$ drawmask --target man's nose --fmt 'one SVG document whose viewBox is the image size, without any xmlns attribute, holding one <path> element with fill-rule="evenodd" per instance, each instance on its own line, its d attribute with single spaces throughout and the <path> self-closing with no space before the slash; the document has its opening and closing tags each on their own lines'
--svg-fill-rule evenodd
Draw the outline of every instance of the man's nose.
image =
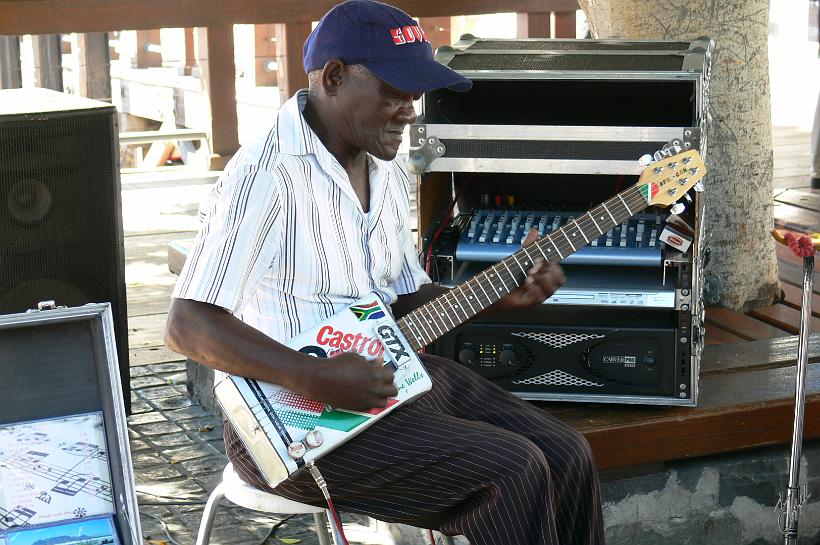
<svg viewBox="0 0 820 545">
<path fill-rule="evenodd" d="M 401 121 L 406 124 L 411 124 L 415 122 L 417 118 L 417 115 L 413 106 L 413 102 L 411 101 L 399 108 L 398 116 Z"/>
</svg>

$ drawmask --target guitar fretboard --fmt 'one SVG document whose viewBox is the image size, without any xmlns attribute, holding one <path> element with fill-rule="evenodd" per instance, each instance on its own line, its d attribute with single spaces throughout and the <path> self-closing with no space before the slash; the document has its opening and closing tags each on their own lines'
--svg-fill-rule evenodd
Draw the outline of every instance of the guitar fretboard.
<svg viewBox="0 0 820 545">
<path fill-rule="evenodd" d="M 635 185 L 602 203 L 555 231 L 551 232 L 473 277 L 464 283 L 418 308 L 398 321 L 398 326 L 415 350 L 419 350 L 487 308 L 521 285 L 527 276 L 527 272 L 539 258 L 551 264 L 560 261 L 632 216 L 645 209 L 648 201 L 640 186 Z"/>
</svg>

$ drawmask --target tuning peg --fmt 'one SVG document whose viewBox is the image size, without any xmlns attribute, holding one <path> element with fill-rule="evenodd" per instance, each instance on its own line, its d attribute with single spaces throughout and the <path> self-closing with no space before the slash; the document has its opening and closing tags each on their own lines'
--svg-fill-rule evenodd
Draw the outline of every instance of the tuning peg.
<svg viewBox="0 0 820 545">
<path fill-rule="evenodd" d="M 702 183 L 700 182 L 696 182 L 698 183 L 694 184 L 693 189 L 697 192 L 703 192 L 705 189 Z"/>
<path fill-rule="evenodd" d="M 687 193 L 684 196 L 687 202 L 691 204 L 693 201 L 692 197 Z"/>
<path fill-rule="evenodd" d="M 653 159 L 652 155 L 649 154 L 645 154 L 638 159 L 639 164 L 640 164 L 645 167 L 652 163 Z"/>
<path fill-rule="evenodd" d="M 685 205 L 681 202 L 677 202 L 670 208 L 670 212 L 675 215 L 678 215 L 682 213 L 685 209 Z"/>
<path fill-rule="evenodd" d="M 674 139 L 669 142 L 663 146 L 663 151 L 670 155 L 676 155 L 682 151 L 682 142 L 678 139 Z"/>
<path fill-rule="evenodd" d="M 664 155 L 663 151 L 659 151 L 661 150 L 657 151 L 653 154 L 654 161 L 658 161 L 664 158 L 665 155 Z"/>
</svg>

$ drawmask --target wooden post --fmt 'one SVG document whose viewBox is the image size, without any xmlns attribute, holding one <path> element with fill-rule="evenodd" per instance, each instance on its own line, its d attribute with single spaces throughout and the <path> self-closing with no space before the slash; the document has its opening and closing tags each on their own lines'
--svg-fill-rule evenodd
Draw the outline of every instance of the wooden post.
<svg viewBox="0 0 820 545">
<path fill-rule="evenodd" d="M 576 38 L 576 11 L 565 11 L 561 12 L 555 12 L 554 15 L 555 22 L 554 23 L 555 38 Z"/>
<path fill-rule="evenodd" d="M 62 46 L 60 34 L 46 34 L 33 36 L 33 44 L 35 68 L 35 83 L 36 87 L 51 89 L 59 92 L 63 92 L 62 56 Z"/>
<path fill-rule="evenodd" d="M 193 70 L 197 65 L 197 57 L 195 35 L 195 29 L 190 27 L 184 29 L 185 64 L 184 69 L 184 75 L 191 75 Z"/>
<path fill-rule="evenodd" d="M 424 29 L 425 33 L 430 41 L 434 52 L 440 47 L 444 45 L 451 45 L 453 42 L 451 32 L 451 17 L 426 17 L 418 19 L 420 26 Z"/>
<path fill-rule="evenodd" d="M 20 57 L 20 45 L 18 36 L 0 36 L 0 89 L 22 88 L 22 75 Z"/>
<path fill-rule="evenodd" d="M 80 70 L 79 75 L 79 95 L 112 103 L 112 90 L 110 72 L 110 57 L 108 41 L 108 34 L 104 32 L 78 33 L 78 53 Z"/>
<path fill-rule="evenodd" d="M 234 59 L 233 25 L 228 23 L 197 29 L 197 57 L 203 93 L 207 98 L 210 109 L 211 125 L 210 129 L 212 154 L 211 167 L 215 169 L 222 169 L 239 148 L 236 96 L 236 69 Z"/>
<path fill-rule="evenodd" d="M 277 62 L 277 49 L 276 30 L 274 24 L 256 24 L 254 27 L 254 39 L 255 43 L 254 48 L 255 86 L 276 86 L 278 68 L 272 68 L 269 64 Z"/>
<path fill-rule="evenodd" d="M 517 38 L 551 38 L 551 25 L 549 12 L 543 12 L 541 13 L 517 13 Z"/>
<path fill-rule="evenodd" d="M 137 30 L 136 68 L 158 67 L 162 66 L 162 57 L 160 52 L 155 51 L 151 51 L 147 48 L 152 47 L 161 46 L 161 37 L 159 28 L 151 30 Z"/>
<path fill-rule="evenodd" d="M 282 104 L 298 90 L 308 86 L 307 75 L 304 70 L 303 61 L 303 45 L 311 31 L 311 23 L 291 23 L 287 24 L 276 24 L 275 29 L 278 67 L 277 80 L 279 88 L 280 104 Z"/>
</svg>

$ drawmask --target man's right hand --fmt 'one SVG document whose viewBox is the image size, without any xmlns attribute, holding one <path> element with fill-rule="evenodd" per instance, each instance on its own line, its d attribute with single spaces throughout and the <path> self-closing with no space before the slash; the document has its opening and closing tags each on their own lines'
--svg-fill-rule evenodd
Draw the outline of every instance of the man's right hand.
<svg viewBox="0 0 820 545">
<path fill-rule="evenodd" d="M 393 383 L 393 373 L 391 369 L 383 366 L 382 359 L 368 360 L 354 352 L 347 352 L 329 359 L 316 358 L 315 364 L 305 368 L 307 375 L 302 382 L 305 391 L 299 392 L 309 398 L 329 405 L 334 408 L 338 408 L 362 411 L 386 406 L 388 398 L 396 396 L 398 392 Z"/>
</svg>

